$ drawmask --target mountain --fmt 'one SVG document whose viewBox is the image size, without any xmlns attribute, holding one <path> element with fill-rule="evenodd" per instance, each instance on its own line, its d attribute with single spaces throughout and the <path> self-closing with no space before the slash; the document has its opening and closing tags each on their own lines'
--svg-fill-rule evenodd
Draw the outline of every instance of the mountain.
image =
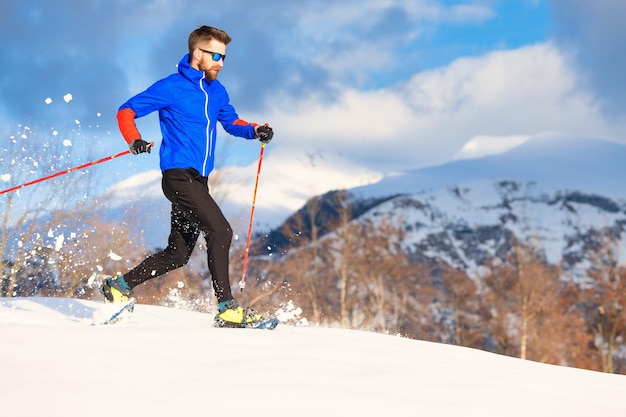
<svg viewBox="0 0 626 417">
<path fill-rule="evenodd" d="M 573 274 L 587 264 L 582 250 L 597 242 L 597 230 L 608 228 L 621 241 L 626 223 L 626 185 L 622 180 L 626 175 L 626 146 L 602 141 L 578 139 L 544 138 L 527 142 L 505 153 L 476 159 L 455 161 L 439 166 L 409 171 L 385 178 L 378 183 L 341 192 L 332 192 L 311 200 L 302 208 L 255 246 L 254 253 L 261 254 L 268 251 L 283 253 L 295 244 L 295 237 L 309 237 L 314 216 L 321 235 L 332 232 L 338 226 L 341 207 L 349 202 L 353 222 L 383 218 L 391 218 L 407 232 L 403 246 L 417 262 L 427 262 L 437 259 L 477 275 L 485 261 L 510 246 L 514 237 L 519 240 L 539 242 L 547 261 L 556 264 L 564 260 L 566 269 Z M 622 259 L 626 259 L 626 252 L 622 249 Z"/>
<path fill-rule="evenodd" d="M 440 416 L 524 417 L 529 416 L 626 416 L 626 377 L 527 361 L 471 349 L 360 331 L 290 325 L 283 323 L 274 331 L 226 329 L 212 328 L 212 314 L 138 304 L 132 316 L 124 322 L 107 326 L 93 325 L 106 306 L 94 301 L 58 298 L 0 298 L 0 345 L 4 348 L 0 357 L 0 391 L 3 395 L 2 415 L 18 417 L 62 414 L 66 417 L 83 416 L 108 416 L 112 413 L 123 416 L 227 415 L 235 410 L 238 415 L 261 417 L 340 415 L 377 416 L 388 414 Z"/>
</svg>

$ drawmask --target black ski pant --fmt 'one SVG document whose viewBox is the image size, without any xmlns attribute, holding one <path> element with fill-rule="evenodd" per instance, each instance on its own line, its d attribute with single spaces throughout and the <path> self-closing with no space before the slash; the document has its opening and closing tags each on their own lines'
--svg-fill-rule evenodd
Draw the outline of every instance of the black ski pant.
<svg viewBox="0 0 626 417">
<path fill-rule="evenodd" d="M 124 275 L 125 280 L 132 288 L 150 279 L 157 277 L 182 266 L 188 262 L 200 232 L 204 234 L 207 246 L 208 266 L 218 303 L 232 299 L 229 276 L 229 252 L 233 234 L 231 226 L 214 200 L 209 193 L 207 177 L 202 177 L 195 169 L 171 169 L 163 172 L 162 188 L 165 195 L 172 204 L 171 227 L 167 248 L 146 258 L 142 263 Z"/>
</svg>

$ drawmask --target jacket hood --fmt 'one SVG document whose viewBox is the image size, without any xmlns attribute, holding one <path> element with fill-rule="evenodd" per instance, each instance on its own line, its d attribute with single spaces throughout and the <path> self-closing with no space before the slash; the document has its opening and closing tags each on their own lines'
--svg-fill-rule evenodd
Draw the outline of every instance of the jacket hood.
<svg viewBox="0 0 626 417">
<path fill-rule="evenodd" d="M 183 56 L 178 65 L 178 71 L 182 76 L 191 81 L 197 84 L 198 81 L 204 77 L 204 71 L 196 69 L 190 66 L 189 61 L 190 56 L 187 54 Z"/>
</svg>

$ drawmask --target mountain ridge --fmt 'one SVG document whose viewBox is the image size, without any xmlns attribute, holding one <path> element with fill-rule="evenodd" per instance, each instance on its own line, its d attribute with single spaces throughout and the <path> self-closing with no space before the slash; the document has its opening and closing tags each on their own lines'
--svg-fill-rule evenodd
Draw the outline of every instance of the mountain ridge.
<svg viewBox="0 0 626 417">
<path fill-rule="evenodd" d="M 478 179 L 529 181 L 535 181 L 547 187 L 593 192 L 615 198 L 626 198 L 626 184 L 621 180 L 626 174 L 626 167 L 623 163 L 626 158 L 626 145 L 600 140 L 554 136 L 552 137 L 531 139 L 503 153 L 478 158 L 457 160 L 440 165 L 416 169 L 385 177 L 379 183 L 353 188 L 351 192 L 365 196 L 379 194 L 384 190 L 390 193 L 402 193 L 436 189 L 455 185 Z"/>
</svg>

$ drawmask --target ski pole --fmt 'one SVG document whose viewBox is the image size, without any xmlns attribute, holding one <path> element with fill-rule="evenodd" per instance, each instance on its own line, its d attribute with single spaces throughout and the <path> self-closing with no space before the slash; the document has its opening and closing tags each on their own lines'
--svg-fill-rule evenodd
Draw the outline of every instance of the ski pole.
<svg viewBox="0 0 626 417">
<path fill-rule="evenodd" d="M 244 256 L 242 276 L 241 280 L 239 283 L 240 291 L 243 292 L 245 288 L 245 281 L 247 266 L 250 244 L 252 228 L 256 199 L 258 185 L 264 151 L 266 143 L 262 143 L 259 158 L 253 197 L 252 205 L 247 236 L 247 239 Z"/>
<path fill-rule="evenodd" d="M 35 184 L 54 178 L 76 171 L 108 161 L 131 153 L 132 151 L 128 150 L 98 160 L 86 163 L 85 164 L 52 174 L 35 180 L 16 186 L 10 188 L 2 191 L 0 191 L 0 195 L 14 191 Z M 152 147 L 155 143 L 152 143 L 148 146 Z"/>
</svg>

